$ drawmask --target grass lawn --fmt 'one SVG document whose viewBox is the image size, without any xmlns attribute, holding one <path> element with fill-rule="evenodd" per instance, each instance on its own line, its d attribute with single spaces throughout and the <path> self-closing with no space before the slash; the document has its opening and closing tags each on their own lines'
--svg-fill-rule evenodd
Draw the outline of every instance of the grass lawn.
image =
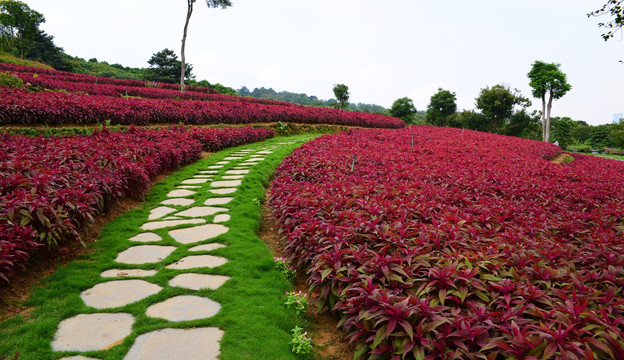
<svg viewBox="0 0 624 360">
<path fill-rule="evenodd" d="M 186 167 L 153 186 L 141 208 L 130 210 L 106 226 L 101 234 L 100 240 L 90 245 L 90 252 L 42 280 L 42 286 L 34 290 L 26 305 L 34 309 L 0 324 L 0 358 L 12 359 L 19 352 L 19 359 L 58 359 L 65 356 L 82 355 L 105 360 L 122 359 L 138 335 L 164 328 L 218 327 L 226 332 L 221 343 L 221 359 L 296 359 L 290 348 L 291 331 L 296 325 L 297 316 L 284 305 L 284 293 L 292 289 L 292 285 L 274 266 L 272 253 L 256 235 L 261 221 L 261 208 L 266 188 L 275 168 L 291 151 L 313 136 L 304 135 L 293 137 L 272 139 L 259 143 L 224 150 Z M 234 201 L 222 206 L 228 208 L 232 219 L 222 224 L 230 228 L 228 232 L 209 241 L 228 245 L 209 254 L 228 258 L 226 265 L 215 268 L 195 269 L 191 272 L 229 276 L 230 280 L 216 290 L 193 291 L 169 286 L 168 281 L 181 272 L 163 268 L 189 254 L 188 248 L 198 244 L 183 245 L 176 242 L 168 235 L 168 229 L 154 230 L 164 239 L 153 245 L 174 245 L 178 248 L 158 264 L 128 265 L 113 262 L 120 251 L 139 244 L 126 240 L 141 232 L 140 227 L 146 221 L 151 209 L 158 207 L 175 185 L 242 148 L 259 149 L 284 141 L 298 141 L 294 144 L 281 145 L 261 163 L 253 167 L 234 195 Z M 71 352 L 53 352 L 50 345 L 60 321 L 76 315 L 101 312 L 122 312 L 132 314 L 135 318 L 132 334 L 121 343 L 107 350 L 81 353 Z M 99 310 L 86 306 L 79 296 L 81 292 L 99 283 L 112 280 L 100 277 L 100 273 L 111 268 L 160 269 L 155 276 L 142 279 L 163 287 L 162 291 L 143 300 L 118 308 Z M 221 304 L 222 308 L 215 316 L 206 319 L 176 323 L 161 319 L 146 317 L 146 307 L 175 296 L 191 294 L 207 297 Z M 206 191 L 210 183 L 203 185 L 194 197 L 197 203 L 216 196 Z M 236 166 L 233 160 L 223 170 Z M 214 180 L 220 180 L 221 172 Z"/>
</svg>

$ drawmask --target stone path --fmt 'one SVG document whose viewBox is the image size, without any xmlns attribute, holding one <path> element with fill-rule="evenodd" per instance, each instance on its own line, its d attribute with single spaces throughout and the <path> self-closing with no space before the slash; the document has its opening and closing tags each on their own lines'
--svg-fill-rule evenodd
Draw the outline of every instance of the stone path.
<svg viewBox="0 0 624 360">
<path fill-rule="evenodd" d="M 242 184 L 251 167 L 263 161 L 266 155 L 271 154 L 276 146 L 258 149 L 241 149 L 190 178 L 182 180 L 156 208 L 152 209 L 145 223 L 140 226 L 139 233 L 128 240 L 134 244 L 119 253 L 115 260 L 118 265 L 101 273 L 103 281 L 84 291 L 79 295 L 85 304 L 100 311 L 88 314 L 80 314 L 60 322 L 51 345 L 53 350 L 59 352 L 81 352 L 106 350 L 119 344 L 134 331 L 135 317 L 123 311 L 124 307 L 159 293 L 164 289 L 149 280 L 163 268 L 178 270 L 178 274 L 169 279 L 168 285 L 189 290 L 189 295 L 175 296 L 147 307 L 145 315 L 151 318 L 165 319 L 172 324 L 212 317 L 219 312 L 222 305 L 206 297 L 193 295 L 194 291 L 218 288 L 228 281 L 228 276 L 193 273 L 193 269 L 216 268 L 228 262 L 227 258 L 201 253 L 213 251 L 227 246 L 210 240 L 228 232 L 227 224 L 230 219 L 227 206 L 236 198 L 236 191 Z M 198 328 L 181 328 L 177 325 L 173 328 L 164 328 L 139 335 L 123 360 L 217 359 L 220 353 L 220 341 L 224 334 L 222 329 L 208 327 Z M 190 244 L 195 245 L 188 249 L 189 254 L 177 261 L 167 261 L 168 257 L 179 248 L 186 249 Z M 203 193 L 212 194 L 207 200 L 199 203 L 193 198 Z M 174 240 L 180 246 L 163 245 L 165 235 Z M 62 359 L 95 359 L 77 355 Z M 140 265 L 151 269 L 135 269 L 131 266 Z"/>
</svg>

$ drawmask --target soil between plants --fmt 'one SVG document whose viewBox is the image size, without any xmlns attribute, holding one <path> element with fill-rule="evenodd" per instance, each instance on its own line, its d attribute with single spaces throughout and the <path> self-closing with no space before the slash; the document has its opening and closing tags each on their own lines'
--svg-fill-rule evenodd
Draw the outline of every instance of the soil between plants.
<svg viewBox="0 0 624 360">
<path fill-rule="evenodd" d="M 313 303 L 309 308 L 306 316 L 309 321 L 310 329 L 309 329 L 315 349 L 316 356 L 315 359 L 324 360 L 349 360 L 353 359 L 355 348 L 353 345 L 348 343 L 348 335 L 344 330 L 337 328 L 339 320 L 335 315 L 329 312 L 318 313 Z M 275 256 L 286 256 L 284 249 L 284 245 L 278 232 L 278 228 L 267 201 L 265 201 L 262 210 L 262 222 L 260 228 L 259 236 Z M 304 272 L 299 271 L 295 279 L 294 284 L 295 290 L 308 291 L 308 287 L 306 281 L 307 276 Z"/>
</svg>

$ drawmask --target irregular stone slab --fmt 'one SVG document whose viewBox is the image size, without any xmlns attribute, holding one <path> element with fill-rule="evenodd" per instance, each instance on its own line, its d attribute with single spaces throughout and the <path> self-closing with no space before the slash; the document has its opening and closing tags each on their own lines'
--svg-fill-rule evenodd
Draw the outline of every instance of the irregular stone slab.
<svg viewBox="0 0 624 360">
<path fill-rule="evenodd" d="M 214 224 L 205 225 L 194 227 L 175 230 L 169 231 L 169 235 L 175 240 L 180 243 L 184 244 L 188 244 L 207 240 L 218 236 L 225 233 L 230 229 L 222 225 Z"/>
<path fill-rule="evenodd" d="M 94 351 L 107 349 L 121 342 L 126 337 L 131 334 L 134 321 L 134 317 L 126 313 L 95 313 L 93 314 L 82 314 L 61 321 L 51 345 L 54 351 Z M 83 357 L 70 357 L 69 359 L 91 359 Z"/>
<path fill-rule="evenodd" d="M 138 242 L 153 242 L 160 241 L 163 239 L 157 234 L 149 232 L 144 232 L 146 233 L 141 233 L 137 235 L 132 237 L 128 240 Z"/>
<path fill-rule="evenodd" d="M 169 281 L 169 286 L 179 287 L 188 289 L 193 290 L 210 289 L 215 290 L 224 284 L 230 278 L 226 276 L 217 275 L 213 275 L 190 273 L 184 273 L 186 274 L 181 274 L 175 277 Z"/>
<path fill-rule="evenodd" d="M 237 165 L 237 166 L 233 168 L 234 170 L 241 169 L 246 169 L 250 166 L 256 165 L 256 163 L 251 163 L 243 162 L 238 164 Z"/>
<path fill-rule="evenodd" d="M 175 216 L 170 216 L 163 219 L 164 220 L 183 220 L 183 218 Z"/>
<path fill-rule="evenodd" d="M 115 261 L 118 263 L 133 264 L 145 264 L 158 262 L 165 258 L 178 248 L 174 246 L 146 245 L 140 245 L 131 247 L 124 251 L 118 254 L 118 256 Z"/>
<path fill-rule="evenodd" d="M 261 162 L 264 161 L 260 159 L 256 160 L 251 159 L 244 162 L 240 163 L 240 165 L 248 165 L 246 164 L 252 165 L 256 165 Z"/>
<path fill-rule="evenodd" d="M 78 356 L 65 357 L 60 359 L 58 360 L 101 360 L 99 359 L 88 357 L 80 356 L 80 355 Z"/>
<path fill-rule="evenodd" d="M 131 269 L 122 269 L 124 270 L 116 269 L 111 269 L 103 272 L 99 275 L 106 278 L 115 277 L 147 277 L 155 275 L 157 272 L 157 270 L 153 270 Z"/>
<path fill-rule="evenodd" d="M 161 206 L 151 210 L 149 216 L 148 215 L 148 220 L 153 220 L 158 219 L 164 216 L 173 212 L 177 211 L 177 209 L 168 207 L 166 206 Z"/>
<path fill-rule="evenodd" d="M 225 181 L 215 181 L 210 184 L 211 187 L 237 187 L 241 185 L 243 181 L 239 180 L 227 180 Z"/>
<path fill-rule="evenodd" d="M 229 163 L 229 161 L 220 161 L 215 164 L 219 165 L 224 165 Z"/>
<path fill-rule="evenodd" d="M 160 303 L 149 306 L 146 310 L 146 315 L 155 318 L 162 318 L 167 320 L 176 322 L 183 321 L 189 321 L 208 318 L 213 316 L 218 313 L 221 308 L 220 304 L 210 299 L 202 297 L 190 295 L 181 295 L 166 300 Z"/>
<path fill-rule="evenodd" d="M 213 166 L 208 166 L 207 169 L 220 169 L 224 166 L 222 165 L 211 165 Z"/>
<path fill-rule="evenodd" d="M 207 182 L 209 180 L 207 179 L 187 179 L 182 181 L 182 184 L 202 184 Z"/>
<path fill-rule="evenodd" d="M 229 170 L 225 172 L 226 174 L 237 175 L 244 174 L 248 174 L 250 170 L 248 169 L 244 169 L 246 170 Z"/>
<path fill-rule="evenodd" d="M 226 258 L 209 255 L 192 255 L 183 258 L 177 262 L 176 262 L 165 267 L 169 269 L 179 270 L 183 270 L 199 268 L 212 268 L 220 266 L 228 262 Z"/>
<path fill-rule="evenodd" d="M 185 224 L 198 224 L 206 221 L 202 219 L 187 219 L 185 220 L 172 220 L 153 222 L 146 223 L 140 227 L 144 230 L 151 230 L 169 227 L 172 227 Z"/>
<path fill-rule="evenodd" d="M 243 159 L 243 157 L 231 156 L 227 157 L 225 157 L 224 160 L 239 160 Z"/>
<path fill-rule="evenodd" d="M 260 155 L 254 154 L 249 156 L 252 158 L 260 158 L 264 159 L 264 155 Z"/>
<path fill-rule="evenodd" d="M 193 195 L 197 193 L 194 191 L 184 189 L 180 189 L 178 190 L 174 190 L 170 191 L 167 195 L 167 197 L 183 197 Z"/>
<path fill-rule="evenodd" d="M 229 221 L 231 218 L 232 217 L 228 214 L 219 214 L 215 216 L 213 220 L 214 223 L 220 223 Z"/>
<path fill-rule="evenodd" d="M 234 180 L 239 180 L 244 178 L 244 175 L 225 175 L 221 177 L 223 178 L 221 179 Z"/>
<path fill-rule="evenodd" d="M 175 198 L 173 199 L 168 199 L 164 201 L 161 202 L 161 204 L 168 205 L 187 206 L 190 205 L 194 203 L 194 199 L 179 198 Z"/>
<path fill-rule="evenodd" d="M 194 175 L 193 178 L 204 179 L 204 178 L 209 179 L 213 178 L 215 176 L 211 175 Z"/>
<path fill-rule="evenodd" d="M 175 188 L 180 189 L 196 189 L 201 188 L 201 186 L 187 185 L 180 185 Z"/>
<path fill-rule="evenodd" d="M 87 306 L 93 307 L 98 309 L 113 308 L 127 305 L 138 301 L 159 292 L 161 287 L 143 280 L 115 280 L 98 284 L 93 287 L 82 292 L 80 296 Z"/>
<path fill-rule="evenodd" d="M 213 207 L 207 206 L 202 206 L 198 207 L 193 207 L 176 214 L 177 216 L 194 217 L 202 217 L 215 214 L 215 213 L 228 211 L 228 208 Z"/>
<path fill-rule="evenodd" d="M 218 189 L 211 189 L 210 192 L 214 194 L 229 194 L 233 193 L 238 189 L 234 188 L 222 188 Z"/>
<path fill-rule="evenodd" d="M 216 174 L 220 171 L 216 170 L 201 170 L 203 171 L 199 171 L 199 173 L 204 174 Z"/>
<path fill-rule="evenodd" d="M 224 248 L 227 246 L 226 245 L 218 243 L 213 243 L 209 244 L 199 245 L 191 248 L 188 250 L 192 252 L 201 251 L 212 251 L 220 248 Z"/>
<path fill-rule="evenodd" d="M 274 152 L 270 150 L 263 150 L 265 151 L 260 151 L 256 153 L 258 154 L 270 154 Z"/>
<path fill-rule="evenodd" d="M 207 199 L 204 203 L 204 205 L 221 205 L 229 203 L 232 199 L 233 201 L 233 197 L 218 197 L 214 198 L 211 198 Z"/>
<path fill-rule="evenodd" d="M 223 331 L 217 328 L 172 329 L 168 328 L 155 331 L 138 336 L 135 342 L 123 360 L 159 360 L 182 359 L 205 360 L 217 360 L 220 354 L 220 350 L 219 343 L 224 333 Z"/>
</svg>

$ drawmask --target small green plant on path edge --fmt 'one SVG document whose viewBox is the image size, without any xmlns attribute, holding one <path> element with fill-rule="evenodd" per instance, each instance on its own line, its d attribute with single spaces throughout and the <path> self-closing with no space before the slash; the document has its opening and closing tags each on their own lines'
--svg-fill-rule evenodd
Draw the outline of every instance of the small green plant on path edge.
<svg viewBox="0 0 624 360">
<path fill-rule="evenodd" d="M 217 327 L 225 331 L 220 344 L 220 359 L 298 359 L 291 349 L 292 329 L 296 327 L 297 318 L 284 304 L 284 295 L 293 286 L 275 266 L 272 253 L 257 235 L 261 220 L 261 201 L 276 166 L 297 147 L 314 136 L 302 135 L 288 138 L 283 137 L 223 150 L 184 168 L 153 186 L 141 208 L 131 209 L 110 223 L 103 229 L 99 240 L 89 245 L 90 251 L 75 261 L 58 269 L 50 276 L 42 280 L 41 285 L 33 290 L 29 300 L 23 304 L 33 309 L 0 323 L 0 358 L 12 359 L 19 352 L 19 360 L 38 359 L 59 359 L 66 356 L 81 355 L 105 360 L 122 359 L 139 335 L 163 328 Z M 197 273 L 225 275 L 231 278 L 216 290 L 207 289 L 196 291 L 168 286 L 168 282 L 179 272 L 163 267 L 188 255 L 190 246 L 181 246 L 168 235 L 168 229 L 154 230 L 164 239 L 156 245 L 175 245 L 179 248 L 157 264 L 129 265 L 114 263 L 118 253 L 136 244 L 126 240 L 141 232 L 140 227 L 146 221 L 151 209 L 158 207 L 175 185 L 242 148 L 259 149 L 284 141 L 293 143 L 280 146 L 262 162 L 252 167 L 250 173 L 244 177 L 242 184 L 234 194 L 234 200 L 222 206 L 228 208 L 232 219 L 223 224 L 230 228 L 228 232 L 208 241 L 227 245 L 209 253 L 227 258 L 229 262 L 216 268 L 193 269 Z M 53 352 L 50 344 L 61 321 L 76 315 L 101 312 L 123 312 L 131 314 L 136 318 L 132 333 L 119 344 L 107 350 L 84 352 Z M 160 269 L 154 277 L 142 278 L 164 288 L 159 293 L 123 307 L 101 310 L 86 306 L 79 295 L 96 284 L 112 280 L 99 276 L 103 271 L 112 268 Z M 192 294 L 207 297 L 221 304 L 221 310 L 213 317 L 194 321 L 176 322 L 147 317 L 145 313 L 148 306 L 175 296 Z M 193 198 L 199 202 L 215 196 L 207 191 L 209 184 L 204 184 Z M 231 162 L 224 170 L 236 165 Z"/>
</svg>

